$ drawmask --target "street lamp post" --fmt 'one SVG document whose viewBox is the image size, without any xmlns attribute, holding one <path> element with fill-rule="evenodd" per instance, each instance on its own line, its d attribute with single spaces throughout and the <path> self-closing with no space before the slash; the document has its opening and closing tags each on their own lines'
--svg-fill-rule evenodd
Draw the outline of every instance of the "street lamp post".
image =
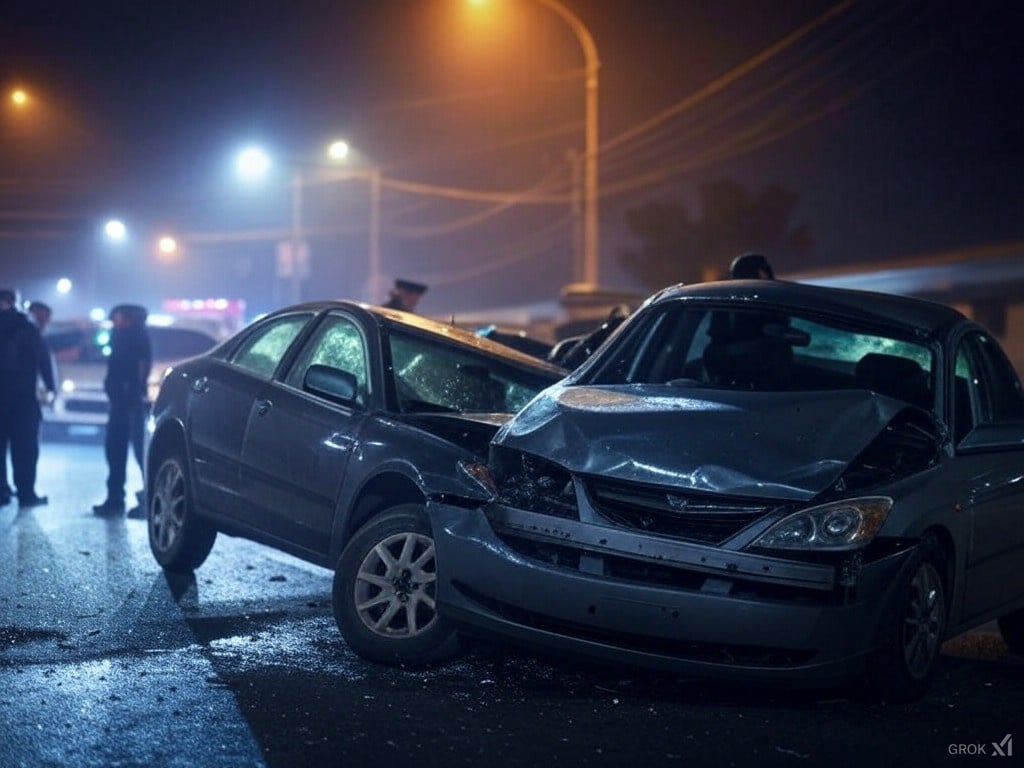
<svg viewBox="0 0 1024 768">
<path fill-rule="evenodd" d="M 595 43 L 588 29 L 581 20 L 558 0 L 536 0 L 553 11 L 567 23 L 577 38 L 583 52 L 585 61 L 584 75 L 585 97 L 585 145 L 583 163 L 583 174 L 584 222 L 582 235 L 583 247 L 582 265 L 578 259 L 574 264 L 577 280 L 596 286 L 599 278 L 598 169 L 599 116 L 598 109 L 598 88 L 600 63 Z M 483 5 L 486 0 L 469 0 L 475 5 Z"/>
<path fill-rule="evenodd" d="M 381 179 L 379 168 L 374 167 L 368 170 L 368 176 L 370 187 L 370 216 L 369 239 L 369 255 L 368 260 L 369 274 L 368 278 L 370 298 L 371 304 L 379 301 L 381 287 L 379 284 L 381 275 L 380 242 L 380 201 Z"/>
<path fill-rule="evenodd" d="M 318 184 L 348 179 L 364 179 L 369 182 L 370 192 L 368 275 L 370 301 L 374 301 L 378 291 L 381 271 L 380 244 L 380 214 L 381 176 L 379 169 L 375 167 L 363 169 L 341 169 L 329 174 L 313 174 L 311 179 L 305 176 L 301 165 L 293 163 L 291 183 L 291 222 L 288 240 L 279 245 L 279 276 L 288 278 L 290 299 L 292 304 L 301 302 L 303 273 L 308 269 L 308 251 L 304 239 L 303 205 L 304 187 L 308 184 Z M 271 165 L 270 157 L 257 147 L 250 147 L 240 153 L 236 161 L 236 168 L 243 178 L 253 181 L 265 176 Z M 335 141 L 328 148 L 328 156 L 335 161 L 344 161 L 349 153 L 348 145 L 342 141 Z"/>
<path fill-rule="evenodd" d="M 381 176 L 379 167 L 371 166 L 366 168 L 350 168 L 340 169 L 329 175 L 332 181 L 350 179 L 365 179 L 369 185 L 369 198 L 368 271 L 367 283 L 368 299 L 369 303 L 376 303 L 381 292 L 380 220 L 381 192 Z M 343 162 L 347 160 L 351 151 L 347 142 L 338 139 L 330 144 L 327 151 L 328 156 L 334 161 Z"/>
<path fill-rule="evenodd" d="M 301 171 L 295 169 L 292 179 L 292 212 L 290 256 L 290 290 L 291 304 L 298 304 L 301 299 L 301 287 L 302 275 L 300 269 L 301 256 L 303 248 L 302 239 L 302 191 L 303 181 Z"/>
<path fill-rule="evenodd" d="M 595 43 L 588 29 L 581 20 L 557 0 L 536 0 L 552 10 L 568 23 L 580 43 L 585 59 L 585 146 L 584 169 L 584 215 L 582 281 L 597 287 L 599 276 L 598 171 L 598 144 L 599 140 L 598 119 L 598 79 L 600 63 Z"/>
</svg>

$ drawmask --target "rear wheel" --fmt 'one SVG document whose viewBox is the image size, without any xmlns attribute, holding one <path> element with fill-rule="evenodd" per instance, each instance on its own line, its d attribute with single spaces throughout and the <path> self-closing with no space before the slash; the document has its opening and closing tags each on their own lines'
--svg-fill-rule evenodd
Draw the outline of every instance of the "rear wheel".
<svg viewBox="0 0 1024 768">
<path fill-rule="evenodd" d="M 887 643 L 869 661 L 869 681 L 874 692 L 880 697 L 891 702 L 907 702 L 918 698 L 926 692 L 935 673 L 946 629 L 947 615 L 946 591 L 944 577 L 946 570 L 942 548 L 934 537 L 928 536 L 920 542 L 909 577 L 903 584 L 899 609 L 890 619 L 886 631 Z"/>
<path fill-rule="evenodd" d="M 1002 636 L 1008 647 L 1013 653 L 1020 654 L 1024 654 L 1024 609 L 1020 609 L 997 619 Z"/>
<path fill-rule="evenodd" d="M 205 560 L 212 548 L 216 537 L 216 530 L 196 515 L 193 507 L 183 458 L 178 454 L 171 454 L 161 461 L 149 493 L 148 516 L 148 528 L 150 548 L 156 560 L 164 569 L 174 572 L 187 572 L 199 567 Z"/>
<path fill-rule="evenodd" d="M 422 505 L 406 504 L 392 508 L 371 519 L 352 537 L 338 561 L 333 582 L 333 606 L 336 622 L 348 645 L 363 658 L 378 663 L 423 666 L 454 656 L 458 649 L 457 636 L 453 625 L 436 612 L 437 563 L 430 524 Z"/>
</svg>

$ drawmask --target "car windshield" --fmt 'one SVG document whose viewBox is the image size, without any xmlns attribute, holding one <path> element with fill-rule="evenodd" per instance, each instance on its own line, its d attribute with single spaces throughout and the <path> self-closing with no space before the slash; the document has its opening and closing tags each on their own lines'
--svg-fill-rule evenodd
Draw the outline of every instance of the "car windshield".
<svg viewBox="0 0 1024 768">
<path fill-rule="evenodd" d="M 447 412 L 512 413 L 521 409 L 540 391 L 557 380 L 557 376 L 540 370 L 534 371 L 516 366 L 466 347 L 462 347 L 395 330 L 388 334 L 395 388 L 401 412 Z"/>
<path fill-rule="evenodd" d="M 782 310 L 765 310 L 666 304 L 647 313 L 590 372 L 586 384 L 669 384 L 679 386 L 706 386 L 756 391 L 810 391 L 836 389 L 867 389 L 929 409 L 933 408 L 933 353 L 928 346 L 890 333 L 816 315 L 807 316 Z"/>
</svg>

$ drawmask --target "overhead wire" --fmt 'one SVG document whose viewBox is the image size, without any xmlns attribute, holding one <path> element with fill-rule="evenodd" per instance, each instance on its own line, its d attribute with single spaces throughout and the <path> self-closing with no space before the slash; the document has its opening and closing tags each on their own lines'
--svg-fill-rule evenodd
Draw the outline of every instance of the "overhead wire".
<svg viewBox="0 0 1024 768">
<path fill-rule="evenodd" d="M 639 136 L 618 151 L 601 155 L 602 176 L 613 175 L 620 167 L 662 163 L 664 157 L 678 154 L 683 147 L 709 135 L 741 117 L 743 113 L 804 80 L 809 75 L 817 75 L 824 70 L 823 65 L 828 58 L 837 58 L 848 48 L 861 45 L 862 39 L 873 32 L 869 27 L 860 26 L 851 34 L 839 33 L 839 43 L 826 43 L 829 47 L 795 67 L 787 67 L 781 76 L 775 76 L 772 80 L 755 92 L 730 98 L 726 103 L 715 109 L 712 115 L 696 120 L 682 112 L 675 121 L 663 123 L 645 136 Z M 831 84 L 831 79 L 821 75 L 813 78 L 802 90 L 807 95 Z M 873 53 L 858 48 L 858 58 L 843 58 L 838 71 L 848 70 Z M 693 121 L 688 124 L 678 125 L 679 120 L 689 118 Z M 882 22 L 876 19 L 875 27 Z"/>
<path fill-rule="evenodd" d="M 389 228 L 389 232 L 401 237 L 414 238 L 422 238 L 444 236 L 481 223 L 497 216 L 513 207 L 514 203 L 507 201 L 495 203 L 484 209 L 441 224 L 416 226 L 405 226 L 395 225 Z M 529 191 L 534 193 L 550 186 L 554 181 L 559 180 L 565 181 L 565 170 L 560 168 L 553 169 L 533 187 Z"/>
<path fill-rule="evenodd" d="M 473 266 L 468 267 L 462 266 L 450 270 L 427 273 L 420 272 L 420 276 L 426 282 L 432 285 L 449 284 L 478 277 L 503 270 L 514 265 L 534 260 L 538 255 L 560 245 L 551 235 L 556 232 L 564 231 L 571 223 L 571 217 L 567 214 L 540 228 L 531 230 L 527 236 L 519 240 L 502 244 L 502 250 L 508 252 L 503 256 L 495 256 L 493 251 L 486 260 L 477 260 Z"/>
<path fill-rule="evenodd" d="M 599 152 L 605 152 L 651 130 L 676 115 L 693 107 L 725 89 L 725 88 L 790 48 L 797 42 L 825 24 L 849 10 L 855 4 L 855 0 L 844 0 L 814 19 L 795 30 L 778 41 L 704 86 L 697 91 L 641 123 L 602 143 Z"/>
</svg>

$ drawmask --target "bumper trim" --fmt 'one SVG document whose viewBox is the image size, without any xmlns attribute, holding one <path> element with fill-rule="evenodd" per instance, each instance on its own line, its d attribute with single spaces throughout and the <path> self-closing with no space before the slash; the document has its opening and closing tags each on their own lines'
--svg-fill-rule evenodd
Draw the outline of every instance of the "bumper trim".
<svg viewBox="0 0 1024 768">
<path fill-rule="evenodd" d="M 631 530 L 626 530 L 565 519 L 512 508 L 498 504 L 492 504 L 484 509 L 489 522 L 499 535 L 503 533 L 562 546 L 572 546 L 594 554 L 616 555 L 663 566 L 682 567 L 704 573 L 807 588 L 822 591 L 831 591 L 835 584 L 835 568 L 830 565 L 801 563 L 748 553 L 731 551 L 687 542 L 680 542 Z"/>
</svg>

